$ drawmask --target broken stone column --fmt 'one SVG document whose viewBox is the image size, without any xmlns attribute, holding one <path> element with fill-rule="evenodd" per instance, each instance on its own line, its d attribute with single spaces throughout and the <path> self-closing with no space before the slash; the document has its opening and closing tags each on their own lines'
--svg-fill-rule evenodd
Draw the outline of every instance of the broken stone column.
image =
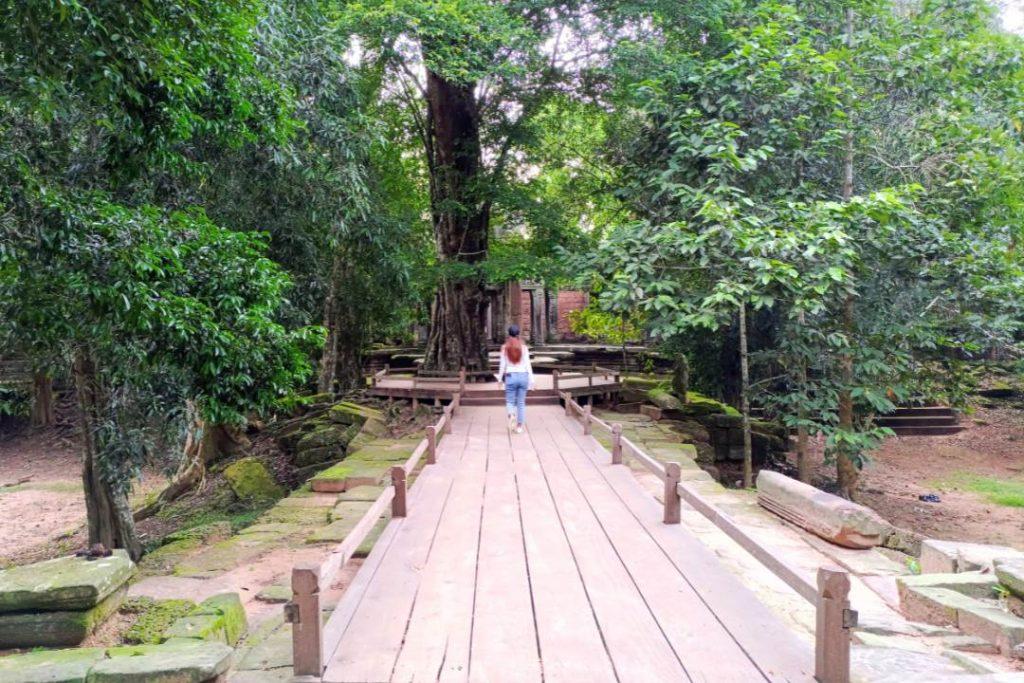
<svg viewBox="0 0 1024 683">
<path fill-rule="evenodd" d="M 776 472 L 763 469 L 758 475 L 756 483 L 759 504 L 786 520 L 831 542 L 848 548 L 863 549 L 881 545 L 892 531 L 892 526 L 871 509 L 820 490 Z"/>
</svg>

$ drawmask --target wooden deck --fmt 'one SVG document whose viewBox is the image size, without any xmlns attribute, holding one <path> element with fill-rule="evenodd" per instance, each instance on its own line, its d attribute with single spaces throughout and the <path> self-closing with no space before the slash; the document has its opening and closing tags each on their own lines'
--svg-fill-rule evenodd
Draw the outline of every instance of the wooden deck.
<svg viewBox="0 0 1024 683">
<path fill-rule="evenodd" d="M 814 654 L 722 566 L 683 526 L 662 524 L 662 506 L 640 487 L 626 467 L 610 465 L 609 454 L 557 406 L 531 406 L 527 433 L 509 435 L 501 407 L 464 407 L 437 451 L 437 463 L 424 469 L 408 494 L 408 515 L 389 524 L 324 628 L 325 681 L 333 683 L 391 681 L 552 681 L 581 682 L 736 681 L 813 681 Z"/>
</svg>

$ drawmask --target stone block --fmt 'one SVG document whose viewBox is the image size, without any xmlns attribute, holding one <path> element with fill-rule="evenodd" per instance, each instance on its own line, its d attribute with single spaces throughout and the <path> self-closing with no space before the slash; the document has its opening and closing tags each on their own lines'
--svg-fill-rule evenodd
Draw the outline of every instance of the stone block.
<svg viewBox="0 0 1024 683">
<path fill-rule="evenodd" d="M 222 643 L 187 640 L 155 645 L 150 645 L 109 648 L 106 652 L 107 658 L 96 663 L 92 668 L 87 679 L 87 683 L 200 683 L 213 680 L 227 671 L 231 663 L 234 649 Z"/>
<path fill-rule="evenodd" d="M 985 607 L 985 603 L 959 592 L 947 588 L 927 587 L 908 587 L 901 590 L 901 609 L 904 615 L 911 621 L 918 621 L 938 626 L 958 627 L 958 614 L 960 610 L 972 607 Z"/>
<path fill-rule="evenodd" d="M 224 476 L 233 492 L 241 501 L 278 500 L 286 494 L 285 489 L 279 485 L 263 463 L 255 458 L 247 457 L 233 462 L 224 469 Z"/>
<path fill-rule="evenodd" d="M 180 620 L 166 634 L 168 638 L 179 637 L 188 637 L 209 640 L 220 640 L 230 645 L 237 643 L 247 629 L 247 616 L 238 594 L 233 592 L 225 592 L 210 597 L 198 605 L 189 616 Z"/>
<path fill-rule="evenodd" d="M 353 519 L 357 521 L 361 519 L 365 512 L 370 508 L 372 503 L 368 501 L 339 501 L 333 509 L 330 516 L 332 522 L 341 519 Z"/>
<path fill-rule="evenodd" d="M 371 502 L 376 501 L 383 492 L 386 486 L 381 484 L 371 485 L 356 486 L 337 495 L 337 502 L 354 501 L 358 501 Z"/>
<path fill-rule="evenodd" d="M 992 571 L 994 559 L 1024 558 L 1024 552 L 1005 546 L 949 541 L 934 539 L 925 539 L 921 545 L 921 554 L 919 560 L 922 573 L 952 573 L 983 570 Z"/>
<path fill-rule="evenodd" d="M 657 406 L 644 404 L 640 406 L 640 414 L 649 417 L 651 420 L 658 421 L 662 419 L 662 408 Z"/>
<path fill-rule="evenodd" d="M 333 492 L 340 493 L 357 486 L 378 485 L 387 480 L 388 468 L 385 463 L 373 463 L 344 461 L 317 474 L 311 480 L 312 489 L 317 492 Z"/>
<path fill-rule="evenodd" d="M 16 655 L 10 655 L 0 658 L 0 681 L 7 683 L 86 683 L 88 673 L 94 665 L 105 657 L 104 648 L 83 648 L 67 650 L 45 650 Z"/>
<path fill-rule="evenodd" d="M 36 610 L 71 611 L 86 610 L 96 606 L 120 587 L 129 579 L 134 569 L 133 564 L 124 550 L 115 550 L 111 556 L 93 560 L 77 557 L 64 557 L 33 564 L 20 566 L 0 572 L 0 613 Z"/>
<path fill-rule="evenodd" d="M 1015 656 L 1024 658 L 1017 648 L 1024 642 L 1024 620 L 1009 613 L 995 606 L 977 604 L 958 609 L 958 627 L 966 634 L 976 636 L 997 646 L 1003 656 Z"/>
<path fill-rule="evenodd" d="M 758 503 L 783 518 L 835 544 L 852 548 L 868 548 L 880 545 L 891 532 L 892 526 L 871 509 L 820 490 L 776 472 L 761 469 L 756 482 Z"/>
<path fill-rule="evenodd" d="M 999 582 L 1018 598 L 1024 598 L 1024 558 L 997 558 L 993 563 L 996 576 Z"/>
<path fill-rule="evenodd" d="M 97 605 L 87 610 L 75 611 L 54 611 L 15 613 L 0 615 L 0 649 L 38 647 L 61 647 L 78 645 L 112 614 L 120 607 L 127 592 L 127 586 L 122 586 Z"/>
<path fill-rule="evenodd" d="M 990 574 L 978 572 L 955 574 L 931 574 L 909 575 L 900 576 L 896 578 L 901 600 L 908 589 L 924 587 L 949 589 L 971 597 L 983 599 L 995 597 L 996 578 Z"/>
</svg>

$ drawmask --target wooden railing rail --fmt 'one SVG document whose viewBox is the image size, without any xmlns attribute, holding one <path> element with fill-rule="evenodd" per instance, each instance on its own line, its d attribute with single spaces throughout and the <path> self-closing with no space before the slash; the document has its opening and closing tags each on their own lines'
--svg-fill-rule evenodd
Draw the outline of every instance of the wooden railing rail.
<svg viewBox="0 0 1024 683">
<path fill-rule="evenodd" d="M 391 485 L 385 488 L 341 543 L 333 549 L 330 556 L 320 564 L 301 564 L 294 567 L 292 573 L 292 600 L 284 606 L 286 621 L 292 624 L 293 672 L 297 678 L 308 677 L 318 681 L 323 673 L 325 664 L 323 660 L 325 640 L 330 640 L 333 636 L 325 638 L 321 614 L 320 589 L 330 584 L 364 541 L 390 504 L 392 519 L 400 519 L 408 514 L 407 478 L 415 470 L 423 456 L 427 454 L 427 464 L 435 464 L 437 444 L 442 435 L 451 433 L 453 419 L 459 408 L 461 395 L 455 394 L 452 400 L 445 408 L 437 423 L 426 428 L 427 434 L 404 463 L 391 468 Z"/>
<path fill-rule="evenodd" d="M 850 577 L 847 571 L 837 567 L 819 567 L 815 584 L 806 575 L 783 560 L 737 525 L 732 518 L 680 478 L 680 465 L 673 462 L 663 465 L 621 434 L 622 424 L 610 424 L 591 415 L 589 406 L 580 406 L 568 392 L 561 392 L 567 416 L 579 416 L 588 435 L 594 424 L 612 435 L 612 464 L 621 464 L 623 452 L 638 460 L 645 468 L 665 483 L 664 522 L 671 524 L 680 522 L 680 500 L 683 499 L 812 605 L 816 610 L 815 651 L 815 678 L 821 683 L 849 683 L 851 630 L 857 626 L 857 612 L 851 608 L 849 599 Z"/>
<path fill-rule="evenodd" d="M 385 364 L 383 369 L 375 373 L 371 377 L 371 386 L 376 387 L 379 381 L 383 379 L 389 373 L 390 369 L 389 364 Z"/>
</svg>

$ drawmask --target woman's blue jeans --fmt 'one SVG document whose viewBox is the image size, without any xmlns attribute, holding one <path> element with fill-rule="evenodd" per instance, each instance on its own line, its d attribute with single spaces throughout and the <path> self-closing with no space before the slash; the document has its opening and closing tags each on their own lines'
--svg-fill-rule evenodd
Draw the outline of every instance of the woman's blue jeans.
<svg viewBox="0 0 1024 683">
<path fill-rule="evenodd" d="M 505 374 L 505 382 L 506 404 L 508 414 L 516 413 L 518 424 L 525 424 L 525 410 L 526 396 L 529 384 L 529 373 L 516 372 Z"/>
</svg>

